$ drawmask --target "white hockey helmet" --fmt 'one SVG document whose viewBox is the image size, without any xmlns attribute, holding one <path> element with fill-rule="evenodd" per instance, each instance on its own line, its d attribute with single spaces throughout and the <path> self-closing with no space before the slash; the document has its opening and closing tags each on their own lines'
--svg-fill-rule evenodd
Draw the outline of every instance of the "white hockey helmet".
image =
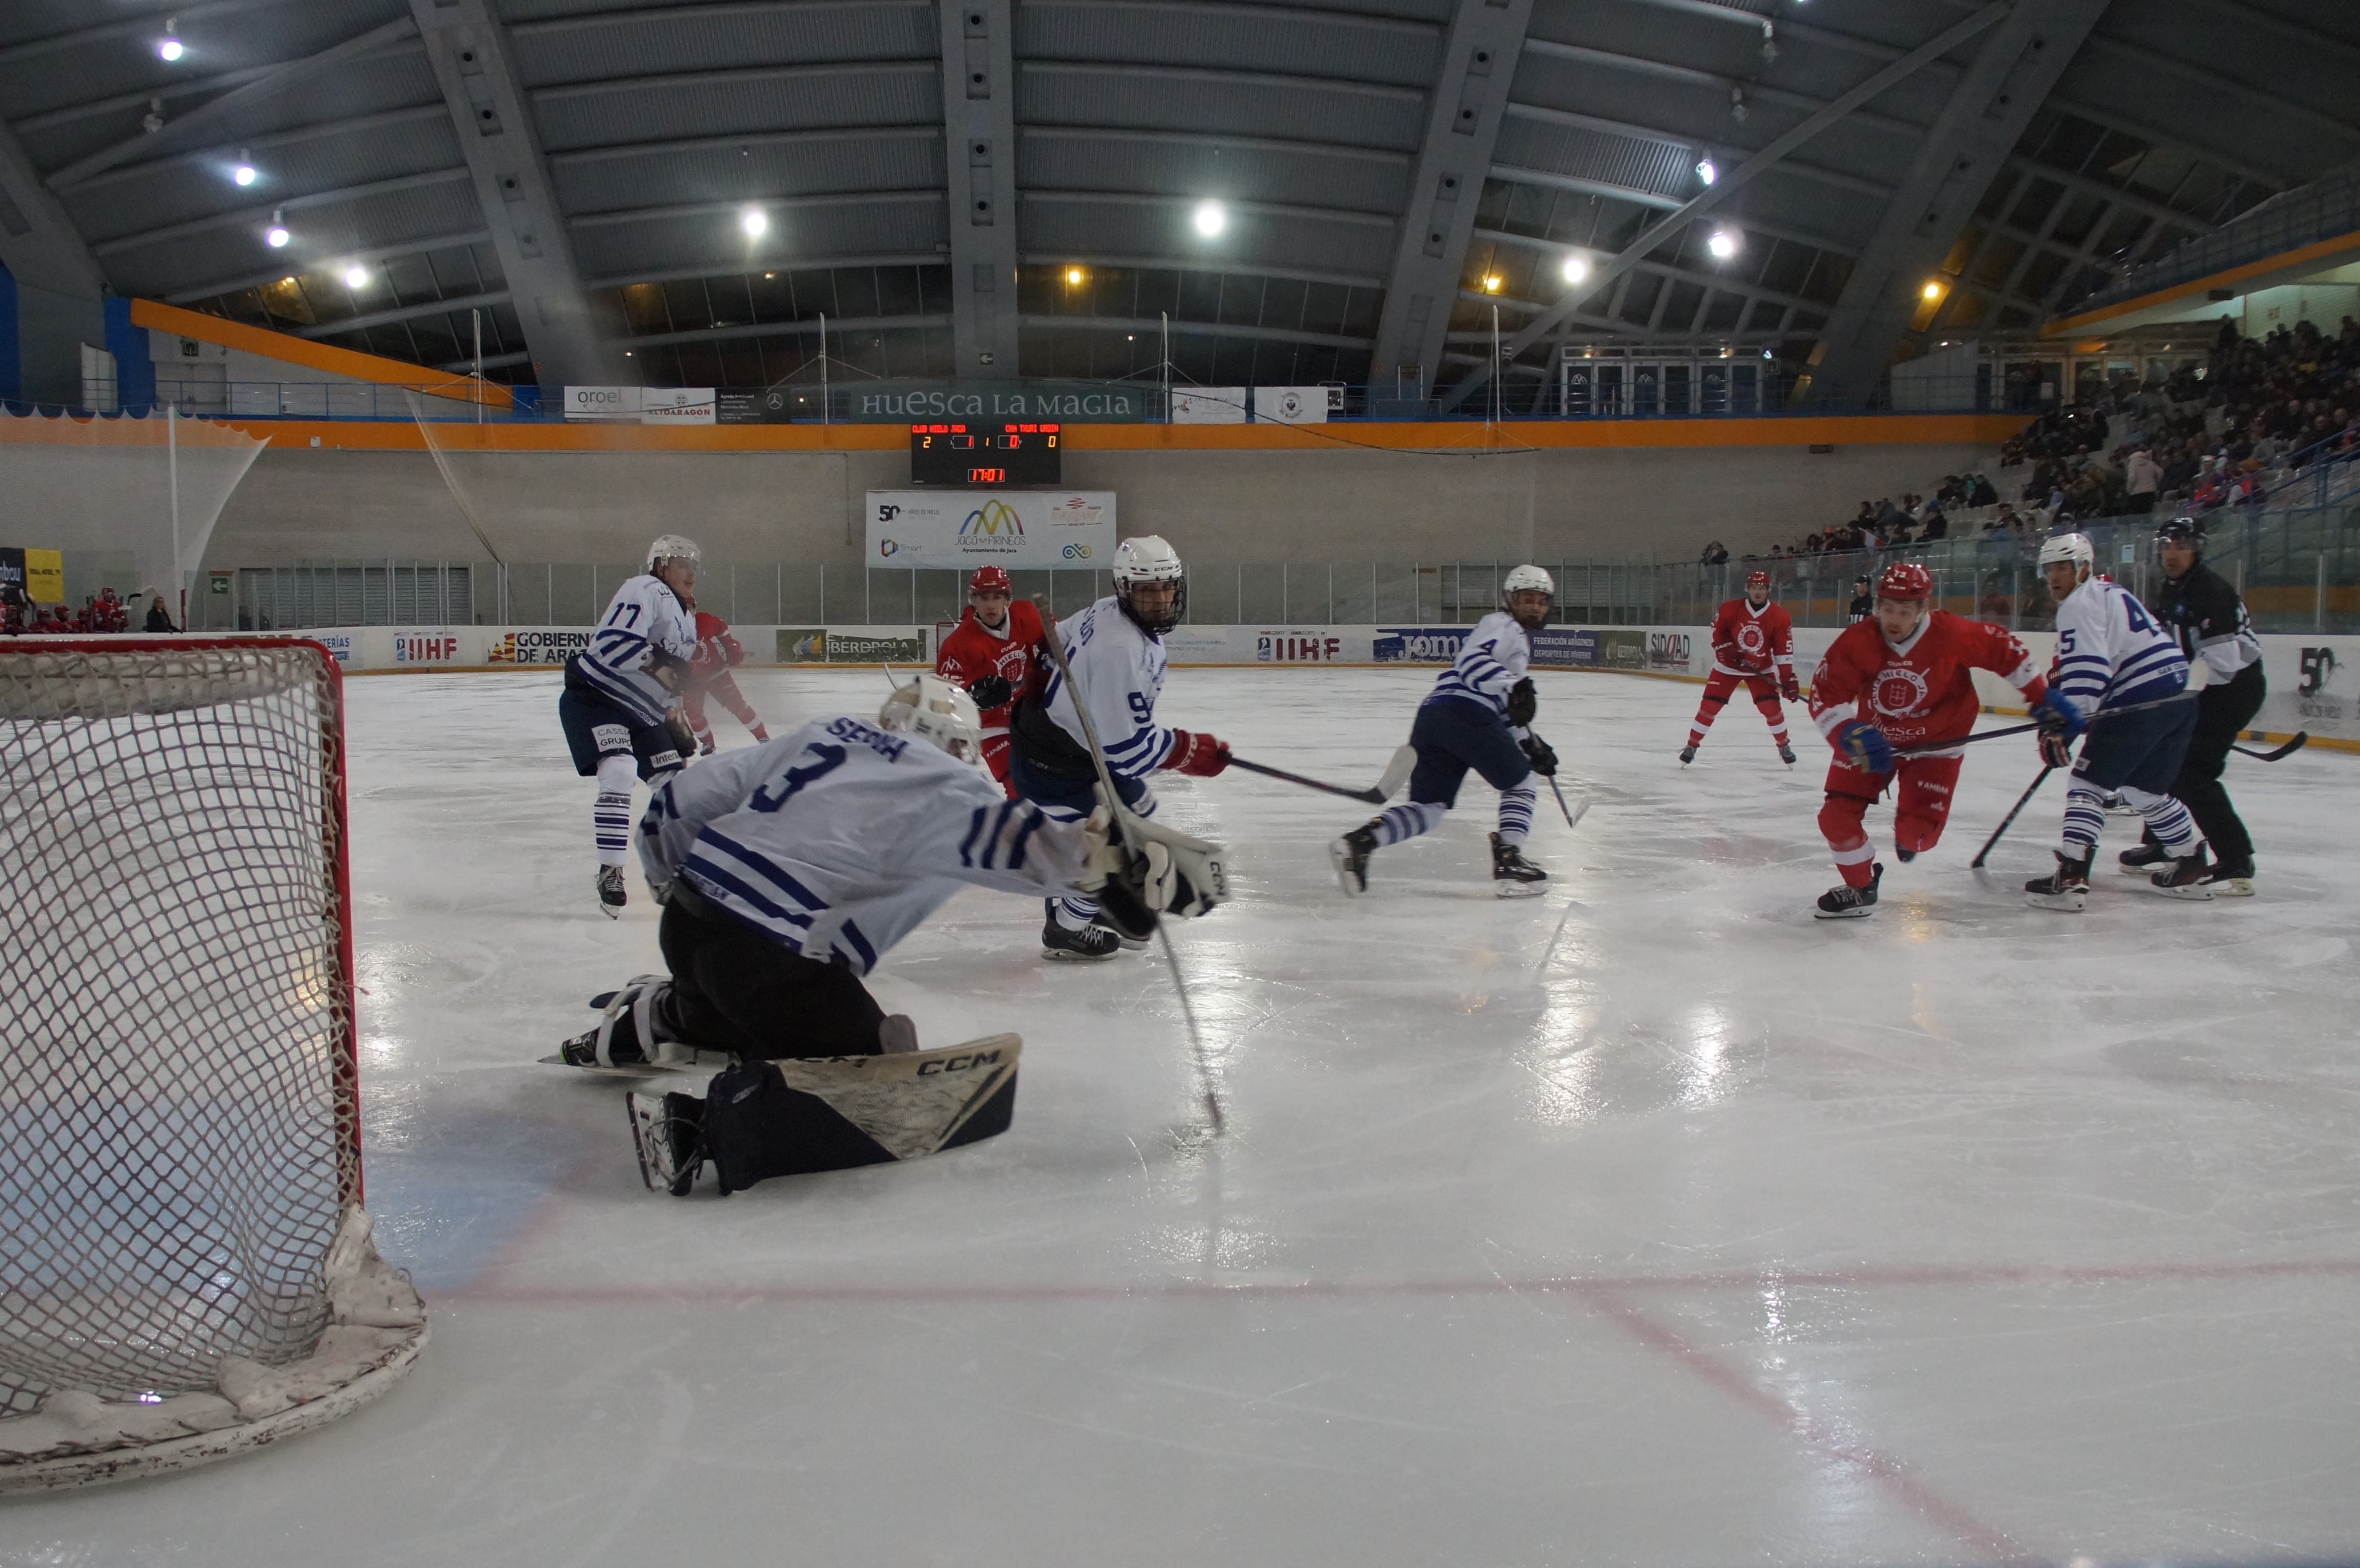
<svg viewBox="0 0 2360 1568">
<path fill-rule="evenodd" d="M 1502 591 L 1503 597 L 1519 591 L 1536 590 L 1555 598 L 1554 579 L 1545 569 L 1528 564 L 1518 565 L 1508 572 L 1502 583 Z"/>
<path fill-rule="evenodd" d="M 2094 550 L 2089 538 L 2081 532 L 2075 532 L 2052 536 L 2043 541 L 2038 553 L 2038 565 L 2043 570 L 2052 563 L 2072 562 L 2083 575 L 2094 568 Z"/>
<path fill-rule="evenodd" d="M 649 548 L 645 570 L 651 575 L 657 573 L 664 561 L 682 560 L 693 566 L 701 565 L 701 552 L 695 543 L 683 536 L 668 534 L 655 540 Z"/>
<path fill-rule="evenodd" d="M 953 683 L 931 674 L 920 674 L 906 685 L 899 685 L 880 709 L 878 722 L 880 728 L 926 740 L 959 761 L 977 766 L 982 764 L 981 716 L 972 697 Z"/>
<path fill-rule="evenodd" d="M 1175 627 L 1184 616 L 1186 604 L 1185 571 L 1176 551 L 1160 535 L 1142 535 L 1124 540 L 1117 547 L 1111 566 L 1111 576 L 1124 613 L 1150 635 L 1161 635 Z M 1143 618 L 1134 607 L 1131 589 L 1142 584 L 1172 583 L 1175 589 L 1169 609 L 1158 618 Z"/>
</svg>

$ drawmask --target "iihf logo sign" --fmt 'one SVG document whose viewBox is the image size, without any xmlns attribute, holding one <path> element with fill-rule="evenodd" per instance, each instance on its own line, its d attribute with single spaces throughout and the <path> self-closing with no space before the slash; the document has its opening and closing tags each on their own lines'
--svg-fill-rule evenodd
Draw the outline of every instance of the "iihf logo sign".
<svg viewBox="0 0 2360 1568">
<path fill-rule="evenodd" d="M 1926 700 L 1928 693 L 1928 685 L 1924 674 L 1907 666 L 1891 666 L 1880 671 L 1872 690 L 1871 704 L 1881 714 L 1896 718 L 1915 713 Z"/>
</svg>

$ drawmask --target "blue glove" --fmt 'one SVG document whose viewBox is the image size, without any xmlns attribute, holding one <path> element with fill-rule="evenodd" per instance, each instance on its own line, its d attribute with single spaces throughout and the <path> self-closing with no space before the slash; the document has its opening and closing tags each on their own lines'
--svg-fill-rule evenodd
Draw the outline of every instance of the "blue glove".
<svg viewBox="0 0 2360 1568">
<path fill-rule="evenodd" d="M 1852 765 L 1865 773 L 1881 774 L 1891 772 L 1896 767 L 1896 756 L 1888 739 L 1875 726 L 1854 719 L 1841 727 L 1836 735 L 1836 745 Z"/>
<path fill-rule="evenodd" d="M 2044 736 L 2053 734 L 2069 742 L 2080 735 L 2086 727 L 2086 722 L 2072 704 L 2064 699 L 2053 685 L 2045 689 L 2042 698 L 2031 707 L 2031 715 L 2041 726 Z"/>
</svg>

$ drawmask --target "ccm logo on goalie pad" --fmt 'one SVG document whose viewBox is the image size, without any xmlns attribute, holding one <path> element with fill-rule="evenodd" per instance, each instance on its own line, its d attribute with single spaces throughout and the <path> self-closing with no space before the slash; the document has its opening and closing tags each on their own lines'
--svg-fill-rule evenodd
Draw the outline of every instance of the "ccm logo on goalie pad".
<svg viewBox="0 0 2360 1568">
<path fill-rule="evenodd" d="M 630 754 L 633 750 L 630 729 L 622 724 L 602 723 L 593 727 L 592 733 L 594 743 L 602 754 Z"/>
<path fill-rule="evenodd" d="M 921 1064 L 916 1070 L 916 1076 L 923 1077 L 947 1074 L 996 1064 L 1001 1060 L 1001 1051 L 996 1050 L 952 1057 L 938 1062 L 931 1061 Z"/>
</svg>

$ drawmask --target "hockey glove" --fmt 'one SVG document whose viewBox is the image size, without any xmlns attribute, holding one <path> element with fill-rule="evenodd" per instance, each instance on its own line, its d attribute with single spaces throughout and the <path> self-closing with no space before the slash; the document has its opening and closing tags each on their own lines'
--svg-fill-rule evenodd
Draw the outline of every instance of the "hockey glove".
<svg viewBox="0 0 2360 1568">
<path fill-rule="evenodd" d="M 1505 718 L 1511 727 L 1522 727 L 1529 724 L 1536 715 L 1537 698 L 1534 684 L 1528 677 L 1518 680 L 1510 689 L 1505 699 Z"/>
<path fill-rule="evenodd" d="M 1535 774 L 1545 777 L 1553 777 L 1557 770 L 1557 755 L 1546 742 L 1536 736 L 1526 735 L 1518 744 Z"/>
<path fill-rule="evenodd" d="M 1879 729 L 1863 721 L 1855 720 L 1845 724 L 1838 731 L 1835 738 L 1837 748 L 1850 765 L 1866 773 L 1880 774 L 1890 773 L 1896 767 L 1896 757 L 1889 740 Z"/>
<path fill-rule="evenodd" d="M 668 691 L 676 694 L 685 689 L 689 683 L 693 668 L 690 661 L 683 659 L 660 647 L 650 646 L 643 666 L 648 674 Z"/>
<path fill-rule="evenodd" d="M 1176 772 L 1187 776 L 1208 777 L 1217 776 L 1229 765 L 1230 749 L 1209 734 L 1175 729 L 1172 747 L 1163 764 L 1164 770 Z"/>
<path fill-rule="evenodd" d="M 966 689 L 979 709 L 987 711 L 1007 706 L 1012 696 L 1011 684 L 1003 676 L 993 674 L 978 678 Z"/>
<path fill-rule="evenodd" d="M 1797 679 L 1790 672 L 1781 678 L 1779 690 L 1782 697 L 1786 703 L 1800 703 L 1803 698 Z"/>
<path fill-rule="evenodd" d="M 2072 762 L 2072 738 L 2061 730 L 2043 729 L 2038 738 L 2038 750 L 2045 764 L 2051 768 L 2061 770 L 2070 768 Z"/>
<path fill-rule="evenodd" d="M 683 709 L 675 707 L 666 711 L 663 724 L 673 740 L 676 749 L 684 756 L 698 755 L 698 740 L 694 729 Z"/>
<path fill-rule="evenodd" d="M 2053 733 L 2068 742 L 2080 735 L 2086 727 L 2086 721 L 2072 703 L 2061 696 L 2052 685 L 2045 689 L 2040 699 L 2031 705 L 2031 716 L 2040 724 L 2044 740 Z"/>
</svg>

